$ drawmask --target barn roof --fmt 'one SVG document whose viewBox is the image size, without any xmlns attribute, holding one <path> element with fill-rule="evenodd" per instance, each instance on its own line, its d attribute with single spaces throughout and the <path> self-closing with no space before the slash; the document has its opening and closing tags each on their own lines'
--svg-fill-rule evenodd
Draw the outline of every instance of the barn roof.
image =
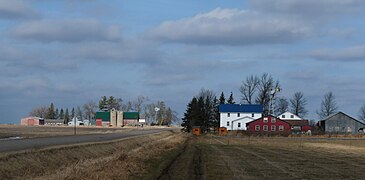
<svg viewBox="0 0 365 180">
<path fill-rule="evenodd" d="M 219 112 L 229 112 L 246 113 L 262 113 L 263 111 L 263 106 L 258 104 L 222 104 L 220 105 L 219 106 Z"/>
<path fill-rule="evenodd" d="M 277 118 L 275 119 L 286 123 L 290 125 L 290 123 L 284 120 L 282 120 L 279 118 L 272 115 L 266 115 L 268 116 L 264 116 L 251 121 L 246 123 L 246 126 L 254 122 L 262 119 L 266 117 L 268 117 Z M 297 119 L 296 121 L 298 121 Z"/>
<path fill-rule="evenodd" d="M 331 115 L 330 115 L 327 117 L 319 121 L 325 121 L 331 118 L 340 114 L 343 114 L 345 116 L 349 117 L 349 118 L 362 124 L 365 125 L 365 123 L 354 118 L 340 111 L 340 112 L 335 113 Z"/>
<path fill-rule="evenodd" d="M 307 120 L 282 120 L 288 123 L 292 126 L 308 126 L 309 125 L 309 121 Z"/>
</svg>

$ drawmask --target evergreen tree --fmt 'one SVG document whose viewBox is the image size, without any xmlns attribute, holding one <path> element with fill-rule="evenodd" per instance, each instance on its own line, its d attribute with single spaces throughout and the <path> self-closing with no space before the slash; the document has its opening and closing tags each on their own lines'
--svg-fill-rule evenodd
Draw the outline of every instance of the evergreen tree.
<svg viewBox="0 0 365 180">
<path fill-rule="evenodd" d="M 107 101 L 108 109 L 109 110 L 113 109 L 118 110 L 120 110 L 121 106 L 121 104 L 120 104 L 122 100 L 119 98 L 115 98 L 112 96 L 111 95 Z"/>
<path fill-rule="evenodd" d="M 223 92 L 222 92 L 219 99 L 219 104 L 225 104 L 226 102 L 225 101 L 225 97 Z"/>
<path fill-rule="evenodd" d="M 219 106 L 219 102 L 217 98 L 215 97 L 214 96 L 212 111 L 213 111 L 212 116 L 210 123 L 210 126 L 213 127 L 215 133 L 218 128 L 219 128 L 220 124 L 220 119 Z"/>
<path fill-rule="evenodd" d="M 72 107 L 71 116 L 70 118 L 73 119 L 75 116 L 76 115 L 74 107 L 73 109 Z"/>
<path fill-rule="evenodd" d="M 232 91 L 231 93 L 228 100 L 227 101 L 228 104 L 235 104 L 233 96 L 233 95 Z"/>
<path fill-rule="evenodd" d="M 197 110 L 197 106 L 198 102 L 196 97 L 193 97 L 193 98 L 189 103 L 187 106 L 186 113 L 185 111 L 182 125 L 189 133 L 191 130 L 193 125 L 194 126 L 195 124 L 194 120 L 194 115 L 195 115 Z"/>
<path fill-rule="evenodd" d="M 64 112 L 63 108 L 62 107 L 59 114 L 59 119 L 64 119 L 64 115 L 65 117 Z"/>
<path fill-rule="evenodd" d="M 104 110 L 109 109 L 109 106 L 108 105 L 106 96 L 102 96 L 99 102 L 98 108 L 100 109 L 98 110 Z"/>
<path fill-rule="evenodd" d="M 78 106 L 77 105 L 76 113 L 76 117 L 80 120 L 84 119 L 83 118 L 82 112 L 80 107 Z"/>
<path fill-rule="evenodd" d="M 68 108 L 66 108 L 64 115 L 64 124 L 68 124 L 68 123 L 70 119 Z"/>
<path fill-rule="evenodd" d="M 55 114 L 55 109 L 53 103 L 51 103 L 51 104 L 47 110 L 47 113 L 45 118 L 48 119 L 55 119 L 56 115 Z"/>
<path fill-rule="evenodd" d="M 55 115 L 55 119 L 59 119 L 59 110 L 60 109 L 56 108 Z"/>
</svg>

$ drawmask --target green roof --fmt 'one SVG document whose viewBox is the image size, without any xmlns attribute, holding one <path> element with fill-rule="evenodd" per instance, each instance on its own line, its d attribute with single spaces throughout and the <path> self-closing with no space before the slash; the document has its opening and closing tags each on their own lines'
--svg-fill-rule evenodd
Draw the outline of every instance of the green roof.
<svg viewBox="0 0 365 180">
<path fill-rule="evenodd" d="M 139 112 L 123 112 L 123 119 L 139 119 Z"/>
<path fill-rule="evenodd" d="M 110 112 L 96 112 L 96 119 L 102 119 L 102 121 L 110 121 Z"/>
</svg>

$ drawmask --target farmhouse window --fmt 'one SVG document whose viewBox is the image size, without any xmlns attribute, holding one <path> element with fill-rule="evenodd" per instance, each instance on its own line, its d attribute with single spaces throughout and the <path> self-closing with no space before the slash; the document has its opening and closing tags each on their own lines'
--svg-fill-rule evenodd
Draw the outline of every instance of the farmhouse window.
<svg viewBox="0 0 365 180">
<path fill-rule="evenodd" d="M 268 131 L 268 126 L 266 125 L 264 125 L 263 128 L 264 131 Z"/>
<path fill-rule="evenodd" d="M 276 122 L 276 118 L 274 116 L 271 120 L 271 123 L 275 123 Z"/>
<path fill-rule="evenodd" d="M 266 123 L 268 122 L 268 118 L 266 117 L 264 117 L 263 122 Z"/>
<path fill-rule="evenodd" d="M 283 118 L 285 118 L 285 115 L 280 116 Z"/>
<path fill-rule="evenodd" d="M 227 125 L 228 127 L 230 123 L 228 122 L 230 121 L 227 121 Z"/>
<path fill-rule="evenodd" d="M 252 113 L 251 116 L 254 117 L 254 113 Z"/>
<path fill-rule="evenodd" d="M 276 131 L 276 126 L 274 125 L 271 126 L 271 131 Z"/>
<path fill-rule="evenodd" d="M 241 123 L 238 123 L 238 127 L 241 127 Z"/>
<path fill-rule="evenodd" d="M 237 117 L 240 117 L 240 113 L 237 113 Z"/>
<path fill-rule="evenodd" d="M 294 118 L 294 115 L 291 115 L 291 118 Z"/>
<path fill-rule="evenodd" d="M 282 126 L 279 126 L 279 131 L 283 131 L 284 130 L 284 126 L 280 125 Z"/>
<path fill-rule="evenodd" d="M 260 125 L 256 125 L 255 128 L 256 131 L 260 131 Z"/>
<path fill-rule="evenodd" d="M 230 117 L 230 113 L 227 113 L 227 117 Z"/>
</svg>

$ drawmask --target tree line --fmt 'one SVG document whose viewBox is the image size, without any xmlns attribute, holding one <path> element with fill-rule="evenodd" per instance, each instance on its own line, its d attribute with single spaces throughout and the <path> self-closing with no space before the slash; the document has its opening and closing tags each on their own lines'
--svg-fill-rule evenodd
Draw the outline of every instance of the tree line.
<svg viewBox="0 0 365 180">
<path fill-rule="evenodd" d="M 102 96 L 99 101 L 98 104 L 94 101 L 90 101 L 86 103 L 81 107 L 72 108 L 70 112 L 68 108 L 63 108 L 57 109 L 53 103 L 48 106 L 41 106 L 33 109 L 29 114 L 30 116 L 34 116 L 47 119 L 60 119 L 64 120 L 64 124 L 66 124 L 75 117 L 81 120 L 84 119 L 94 120 L 96 111 L 109 111 L 113 109 L 125 112 L 135 111 L 140 113 L 140 115 L 144 116 L 148 122 L 153 125 L 164 125 L 177 124 L 179 123 L 178 114 L 166 105 L 164 101 L 158 101 L 153 103 L 147 103 L 149 100 L 149 98 L 144 96 L 140 96 L 134 101 L 127 101 L 125 104 L 121 98 L 117 98 L 113 96 L 105 97 L 107 96 Z M 158 107 L 160 109 L 157 113 L 154 107 Z"/>
<path fill-rule="evenodd" d="M 47 119 L 64 120 L 64 124 L 67 124 L 70 120 L 74 118 L 83 119 L 87 119 L 91 120 L 94 119 L 96 110 L 97 107 L 95 102 L 91 101 L 87 103 L 85 103 L 80 109 L 80 106 L 75 107 L 77 108 L 72 108 L 70 112 L 68 108 L 59 108 L 61 109 L 56 108 L 54 104 L 52 102 L 48 107 L 46 106 L 41 106 L 33 109 L 28 115 Z"/>
<path fill-rule="evenodd" d="M 239 90 L 241 94 L 240 99 L 240 104 L 261 104 L 263 107 L 263 115 L 270 115 L 268 114 L 278 115 L 283 113 L 289 111 L 298 116 L 304 118 L 308 115 L 308 111 L 306 107 L 307 101 L 303 92 L 299 91 L 294 93 L 289 100 L 283 96 L 279 96 L 281 88 L 279 81 L 274 79 L 270 74 L 265 73 L 261 75 L 250 75 L 243 80 Z M 226 102 L 224 93 L 222 92 L 218 100 L 214 91 L 202 89 L 199 93 L 190 100 L 185 111 L 182 125 L 187 131 L 191 130 L 193 126 L 199 126 L 204 130 L 212 128 L 215 130 L 219 127 L 220 118 L 219 113 L 219 104 L 235 104 L 235 103 L 232 91 Z M 335 96 L 333 92 L 326 92 L 324 95 L 319 108 L 316 113 L 320 119 L 327 117 L 332 114 L 336 113 L 338 109 Z M 365 103 L 360 109 L 358 117 L 361 120 L 365 120 Z"/>
</svg>

